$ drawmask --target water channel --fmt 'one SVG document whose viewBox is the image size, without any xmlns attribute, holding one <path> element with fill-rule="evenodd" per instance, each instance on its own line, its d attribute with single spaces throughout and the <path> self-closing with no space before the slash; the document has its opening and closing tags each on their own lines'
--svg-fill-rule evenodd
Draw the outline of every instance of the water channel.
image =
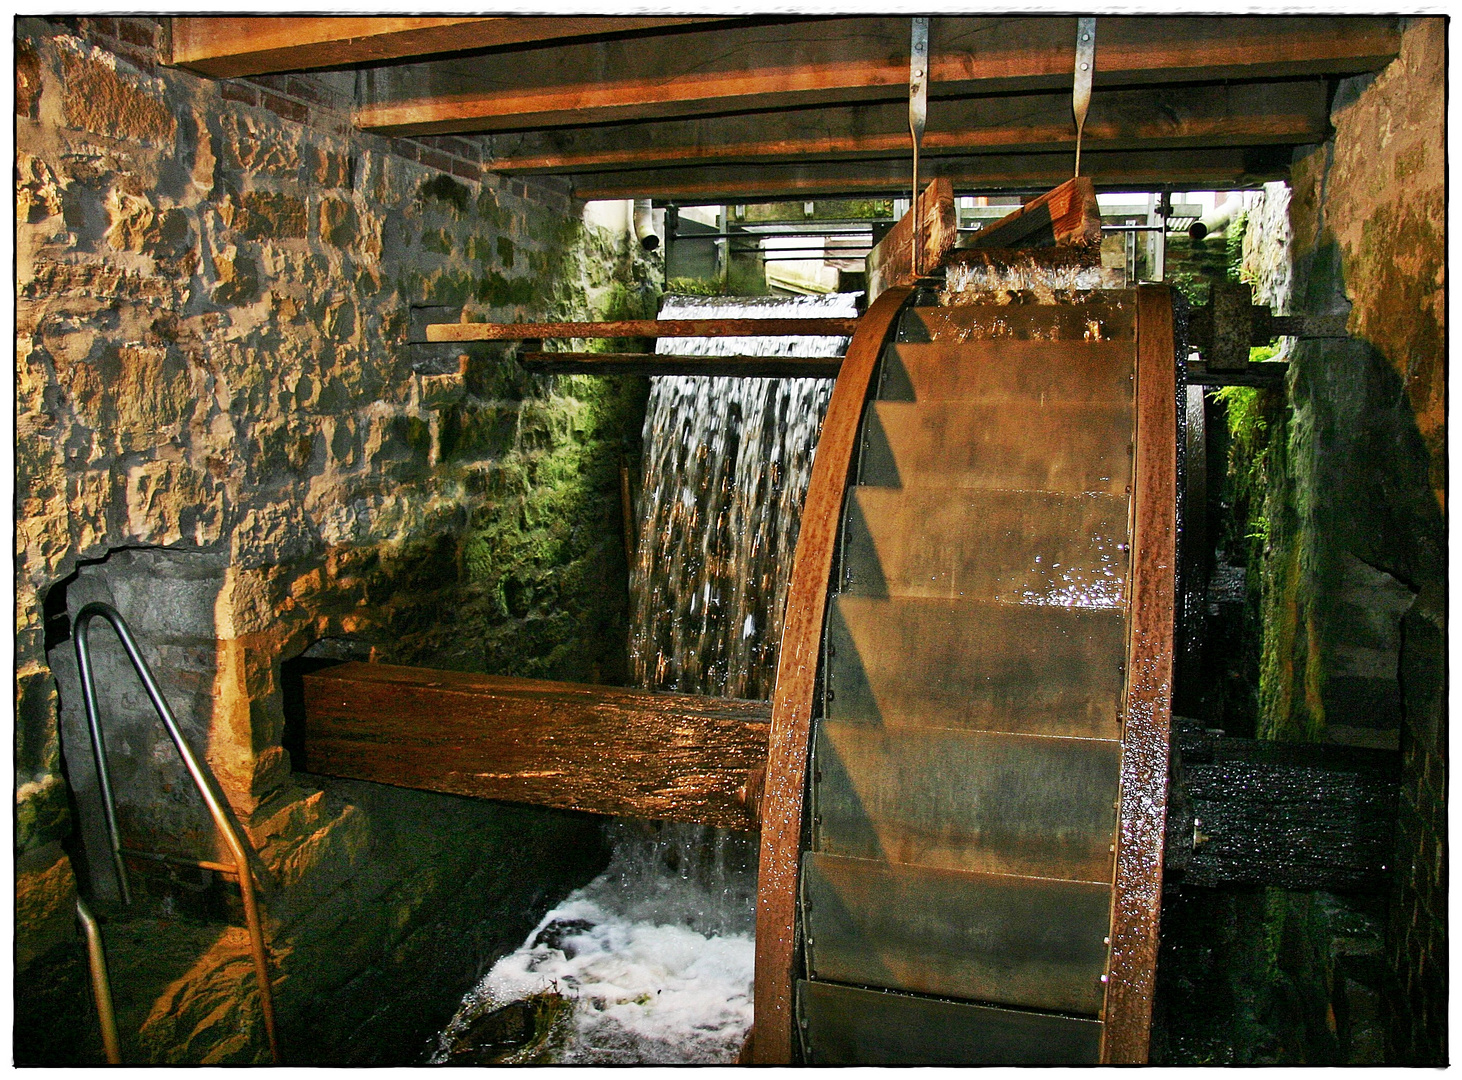
<svg viewBox="0 0 1462 1080">
<path fill-rule="evenodd" d="M 757 837 L 699 826 L 619 820 L 608 823 L 614 845 L 609 867 L 550 911 L 517 950 L 501 959 L 463 1001 L 430 1058 L 433 1063 L 675 1064 L 732 1062 L 751 1023 Z M 631 570 L 631 666 L 637 684 L 646 688 L 758 699 L 771 697 L 788 579 L 818 433 L 833 380 L 664 376 L 652 380 L 644 431 L 645 456 L 637 523 L 637 558 Z M 661 318 L 854 317 L 856 294 L 787 298 L 666 297 Z M 659 352 L 686 355 L 841 355 L 847 338 L 660 339 Z"/>
</svg>

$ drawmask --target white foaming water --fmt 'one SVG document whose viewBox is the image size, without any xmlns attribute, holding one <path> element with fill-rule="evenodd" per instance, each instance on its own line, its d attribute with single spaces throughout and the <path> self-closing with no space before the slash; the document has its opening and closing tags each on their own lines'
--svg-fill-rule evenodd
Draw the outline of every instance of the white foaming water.
<svg viewBox="0 0 1462 1080">
<path fill-rule="evenodd" d="M 631 572 L 633 621 L 630 659 L 642 686 L 722 696 L 769 697 L 774 677 L 786 587 L 815 445 L 833 380 L 664 377 L 653 379 L 647 412 L 639 555 Z M 547 991 L 561 995 L 573 1005 L 532 1060 L 571 1064 L 733 1063 L 751 1023 L 757 847 L 755 836 L 690 825 L 614 822 L 614 852 L 608 870 L 548 913 L 519 949 L 499 961 L 467 998 L 440 1038 L 432 1063 L 447 1061 L 454 1041 L 478 1016 Z M 662 305 L 661 318 L 855 316 L 855 294 L 785 300 L 671 297 Z M 782 338 L 660 340 L 660 351 L 694 355 L 841 355 L 847 338 Z"/>
<path fill-rule="evenodd" d="M 554 1038 L 551 1059 L 562 1064 L 627 1064 L 728 1063 L 734 1061 L 752 1018 L 753 937 L 756 847 L 751 837 L 736 837 L 730 844 L 707 827 L 616 822 L 615 851 L 608 870 L 548 913 L 520 948 L 501 960 L 467 997 L 452 1024 L 444 1031 L 433 1063 L 445 1062 L 452 1039 L 475 1016 L 547 990 L 571 1000 L 572 1012 Z"/>
</svg>

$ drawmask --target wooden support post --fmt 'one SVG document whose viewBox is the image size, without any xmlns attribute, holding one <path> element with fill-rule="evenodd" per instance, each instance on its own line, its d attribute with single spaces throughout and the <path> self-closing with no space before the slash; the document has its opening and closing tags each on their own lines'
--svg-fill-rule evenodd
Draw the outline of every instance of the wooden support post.
<svg viewBox="0 0 1462 1080">
<path fill-rule="evenodd" d="M 866 257 L 869 302 L 888 289 L 912 285 L 922 276 L 939 267 L 957 239 L 957 220 L 952 187 L 948 179 L 938 178 L 920 195 L 917 217 L 913 207 L 884 237 Z M 919 232 L 915 236 L 915 219 Z"/>
<path fill-rule="evenodd" d="M 353 662 L 319 670 L 304 677 L 306 757 L 311 772 L 447 793 L 629 817 L 684 821 L 742 830 L 757 828 L 747 803 L 751 773 L 765 767 L 770 713 L 769 703 Z"/>
</svg>

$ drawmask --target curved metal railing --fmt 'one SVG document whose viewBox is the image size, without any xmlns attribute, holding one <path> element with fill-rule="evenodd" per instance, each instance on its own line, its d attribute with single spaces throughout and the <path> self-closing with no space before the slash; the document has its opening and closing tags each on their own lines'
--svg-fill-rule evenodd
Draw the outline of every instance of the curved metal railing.
<svg viewBox="0 0 1462 1080">
<path fill-rule="evenodd" d="M 158 715 L 171 738 L 235 861 L 232 868 L 211 863 L 197 863 L 207 869 L 232 870 L 238 877 L 271 1054 L 275 1063 L 281 1063 L 266 952 L 254 883 L 245 843 L 225 810 L 225 800 L 210 774 L 200 764 L 185 740 L 173 714 L 124 619 L 113 607 L 99 601 L 86 604 L 76 615 L 72 627 L 84 703 L 96 764 L 113 864 L 124 903 L 130 905 L 131 897 L 123 851 L 118 826 L 104 740 L 99 719 L 88 635 L 90 621 L 100 616 L 112 626 Z M 145 857 L 152 853 L 134 852 Z"/>
</svg>

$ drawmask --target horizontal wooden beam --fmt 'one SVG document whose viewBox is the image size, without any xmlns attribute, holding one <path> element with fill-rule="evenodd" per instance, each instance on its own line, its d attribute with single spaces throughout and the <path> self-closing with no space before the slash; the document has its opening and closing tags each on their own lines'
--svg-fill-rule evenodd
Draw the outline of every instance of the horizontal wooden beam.
<svg viewBox="0 0 1462 1080">
<path fill-rule="evenodd" d="M 720 17 L 473 17 L 216 16 L 172 18 L 172 64 L 209 76 L 230 78 L 283 71 L 379 62 L 442 53 L 537 43 L 552 40 L 667 28 L 686 24 L 725 21 Z"/>
<path fill-rule="evenodd" d="M 905 156 L 910 148 L 907 102 L 835 106 L 779 112 L 492 134 L 486 137 L 492 170 L 510 173 L 586 172 L 605 169 L 736 162 L 763 163 L 814 159 Z M 1086 151 L 1320 143 L 1329 135 L 1327 87 L 1322 79 L 1298 82 L 1156 87 L 1095 93 L 1084 129 Z M 1046 151 L 1076 141 L 1068 92 L 936 100 L 931 106 L 920 154 L 927 157 L 974 152 Z"/>
<path fill-rule="evenodd" d="M 695 166 L 581 174 L 573 176 L 574 194 L 581 199 L 653 198 L 686 203 L 745 202 L 761 199 L 899 195 L 907 192 L 910 176 L 908 160 L 727 166 Z M 1181 190 L 1242 187 L 1287 178 L 1291 152 L 1289 146 L 1203 150 L 1141 151 L 1082 151 L 1082 172 L 1091 177 L 1098 192 L 1142 190 L 1152 185 L 1172 185 Z M 921 158 L 921 177 L 948 179 L 957 193 L 1013 191 L 1043 192 L 1071 177 L 1074 159 L 1069 152 L 1013 155 L 1000 154 Z"/>
<path fill-rule="evenodd" d="M 667 39 L 614 40 L 514 51 L 490 59 L 445 59 L 367 70 L 355 119 L 359 127 L 388 134 L 506 131 L 904 98 L 908 76 L 908 19 L 847 17 L 698 30 Z M 1095 84 L 1101 86 L 1339 75 L 1379 69 L 1399 52 L 1399 32 L 1394 18 L 1285 16 L 1279 18 L 1110 16 L 1099 19 Z M 1074 62 L 1075 19 L 1060 17 L 942 17 L 931 20 L 929 72 L 934 97 L 1069 87 Z"/>
<path fill-rule="evenodd" d="M 856 331 L 857 318 L 807 318 L 803 319 L 735 319 L 627 320 L 608 322 L 524 323 L 439 323 L 426 325 L 426 341 L 431 342 L 451 342 L 511 340 L 617 338 L 753 337 L 776 336 L 849 336 Z"/>
<path fill-rule="evenodd" d="M 816 358 L 780 356 L 680 356 L 650 353 L 594 353 L 530 352 L 519 358 L 522 365 L 530 371 L 547 374 L 634 375 L 650 376 L 679 375 L 796 378 L 836 378 L 842 363 L 842 357 Z"/>
<path fill-rule="evenodd" d="M 755 827 L 746 787 L 754 789 L 766 761 L 769 703 L 349 662 L 304 675 L 306 769 L 310 772 L 427 790 L 617 816 L 694 822 L 745 831 Z"/>
</svg>

